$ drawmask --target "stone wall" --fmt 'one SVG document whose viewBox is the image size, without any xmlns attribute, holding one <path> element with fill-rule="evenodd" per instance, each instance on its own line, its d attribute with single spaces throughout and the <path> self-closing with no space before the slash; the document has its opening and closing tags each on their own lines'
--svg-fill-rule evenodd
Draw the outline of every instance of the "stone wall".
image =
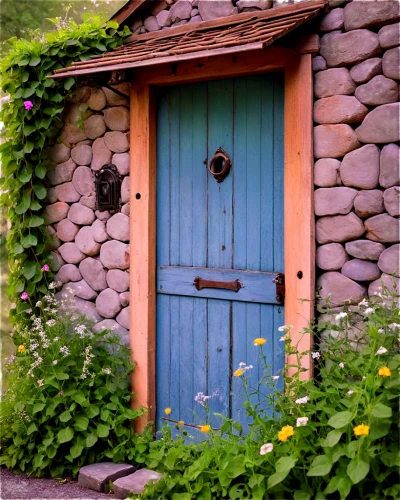
<svg viewBox="0 0 400 500">
<path fill-rule="evenodd" d="M 138 13 L 130 24 L 130 28 L 134 34 L 142 34 L 148 32 L 157 31 L 171 27 L 211 20 L 236 14 L 243 12 L 248 12 L 268 9 L 279 6 L 294 3 L 294 0 L 156 0 L 153 7 L 143 13 Z"/>
<path fill-rule="evenodd" d="M 380 291 L 382 279 L 391 289 L 392 283 L 390 276 L 394 272 L 399 285 L 399 210 L 400 204 L 399 139 L 399 28 L 399 4 L 395 1 L 366 1 L 354 0 L 331 10 L 319 23 L 320 53 L 313 58 L 314 80 L 314 134 L 315 168 L 314 173 L 317 252 L 316 261 L 319 275 L 317 283 L 323 297 L 330 294 L 332 303 L 341 306 L 347 298 L 355 305 L 365 297 Z"/>
<path fill-rule="evenodd" d="M 73 305 L 78 311 L 96 322 L 95 330 L 110 329 L 120 334 L 125 342 L 129 343 L 129 166 L 129 101 L 108 89 L 84 86 L 79 88 L 73 102 L 68 103 L 63 119 L 64 125 L 59 142 L 51 151 L 52 168 L 48 174 L 48 190 L 45 217 L 53 251 L 51 265 L 53 271 L 57 271 L 56 279 L 61 286 L 58 297 L 62 302 L 73 300 Z M 121 211 L 116 213 L 95 211 L 94 173 L 107 163 L 115 164 L 122 178 L 121 201 Z M 120 91 L 129 95 L 129 83 L 114 86 Z"/>
</svg>

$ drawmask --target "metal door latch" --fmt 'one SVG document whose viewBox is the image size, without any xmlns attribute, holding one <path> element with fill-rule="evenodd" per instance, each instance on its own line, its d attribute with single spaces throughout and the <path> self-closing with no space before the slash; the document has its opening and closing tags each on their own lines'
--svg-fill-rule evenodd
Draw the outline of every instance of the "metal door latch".
<svg viewBox="0 0 400 500">
<path fill-rule="evenodd" d="M 283 304 L 284 303 L 285 295 L 285 278 L 284 274 L 280 273 L 278 273 L 276 277 L 272 280 L 276 285 L 276 300 L 279 304 Z"/>
</svg>

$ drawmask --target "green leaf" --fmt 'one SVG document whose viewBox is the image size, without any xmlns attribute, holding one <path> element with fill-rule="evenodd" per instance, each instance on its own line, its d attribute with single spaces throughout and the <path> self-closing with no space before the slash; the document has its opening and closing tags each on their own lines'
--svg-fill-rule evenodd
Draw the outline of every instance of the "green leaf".
<svg viewBox="0 0 400 500">
<path fill-rule="evenodd" d="M 324 476 L 329 473 L 333 465 L 333 460 L 326 455 L 321 455 L 316 457 L 313 461 L 307 474 L 307 476 Z"/>
<path fill-rule="evenodd" d="M 74 434 L 74 432 L 72 428 L 68 427 L 58 432 L 57 437 L 59 443 L 64 443 L 69 441 L 73 438 Z"/>
<path fill-rule="evenodd" d="M 373 407 L 371 415 L 376 418 L 390 418 L 392 415 L 392 409 L 389 407 L 381 403 L 378 403 Z"/>
<path fill-rule="evenodd" d="M 27 98 L 31 96 L 35 93 L 34 89 L 28 88 L 30 89 L 25 89 L 23 92 L 22 96 L 23 98 Z"/>
<path fill-rule="evenodd" d="M 42 179 L 46 176 L 47 170 L 46 166 L 42 164 L 39 164 L 35 169 L 35 173 L 38 178 Z"/>
<path fill-rule="evenodd" d="M 268 489 L 269 489 L 283 481 L 297 462 L 297 460 L 291 457 L 282 457 L 277 461 L 276 466 L 276 473 L 272 475 L 268 478 Z"/>
<path fill-rule="evenodd" d="M 70 453 L 73 458 L 76 458 L 80 456 L 84 448 L 83 446 L 80 446 L 76 444 L 70 448 Z"/>
<path fill-rule="evenodd" d="M 86 441 L 86 447 L 92 447 L 98 441 L 98 437 L 94 434 L 91 434 L 87 436 Z"/>
<path fill-rule="evenodd" d="M 59 380 L 65 380 L 69 379 L 69 375 L 67 373 L 61 372 L 56 374 L 56 378 Z"/>
<path fill-rule="evenodd" d="M 98 437 L 103 438 L 107 437 L 109 434 L 109 426 L 104 424 L 99 423 L 97 426 L 97 433 Z"/>
<path fill-rule="evenodd" d="M 93 405 L 90 405 L 90 406 L 86 408 L 85 412 L 88 418 L 93 418 L 97 416 L 100 412 L 98 407 Z"/>
<path fill-rule="evenodd" d="M 71 77 L 68 77 L 64 82 L 64 87 L 66 90 L 70 90 L 71 88 L 75 83 L 75 79 Z"/>
<path fill-rule="evenodd" d="M 270 489 L 281 482 L 285 479 L 289 472 L 289 471 L 286 473 L 276 473 L 268 477 L 267 485 L 268 489 Z"/>
<path fill-rule="evenodd" d="M 301 490 L 299 490 L 294 492 L 294 500 L 310 500 L 311 496 L 309 493 Z"/>
<path fill-rule="evenodd" d="M 32 142 L 28 141 L 27 141 L 23 149 L 25 153 L 31 153 L 34 148 L 34 144 Z"/>
<path fill-rule="evenodd" d="M 24 127 L 24 136 L 28 136 L 35 131 L 36 127 L 32 125 L 25 124 Z"/>
<path fill-rule="evenodd" d="M 368 473 L 370 468 L 370 464 L 366 462 L 359 457 L 355 457 L 349 464 L 347 468 L 347 473 L 354 485 L 358 483 L 366 477 Z"/>
<path fill-rule="evenodd" d="M 338 413 L 329 419 L 328 424 L 336 429 L 342 428 L 351 422 L 353 418 L 353 414 L 348 411 L 344 411 Z"/>
<path fill-rule="evenodd" d="M 47 191 L 43 184 L 39 183 L 34 183 L 33 185 L 33 189 L 36 195 L 39 199 L 43 199 L 46 197 Z"/>
<path fill-rule="evenodd" d="M 46 450 L 46 451 L 48 458 L 52 459 L 53 458 L 56 456 L 57 450 L 54 446 L 49 446 Z"/>
<path fill-rule="evenodd" d="M 18 254 L 23 253 L 24 250 L 22 246 L 18 244 L 16 245 L 12 248 L 12 252 L 17 255 Z"/>
<path fill-rule="evenodd" d="M 29 435 L 38 430 L 36 425 L 35 423 L 31 423 L 27 430 L 27 435 Z"/>
<path fill-rule="evenodd" d="M 40 454 L 36 454 L 34 457 L 33 462 L 32 462 L 34 467 L 37 468 L 41 468 L 39 467 L 43 464 L 42 463 L 44 456 Z"/>
<path fill-rule="evenodd" d="M 38 202 L 37 200 L 32 200 L 29 207 L 32 211 L 36 211 L 41 209 L 42 207 Z"/>
<path fill-rule="evenodd" d="M 28 234 L 28 235 L 22 238 L 21 243 L 24 248 L 29 248 L 37 245 L 37 237 L 31 234 Z"/>
<path fill-rule="evenodd" d="M 44 224 L 44 219 L 38 216 L 34 216 L 30 218 L 29 223 L 29 227 L 38 227 Z"/>
<path fill-rule="evenodd" d="M 70 412 L 68 411 L 64 411 L 64 412 L 60 414 L 59 419 L 61 422 L 65 422 L 69 421 L 72 417 Z"/>
<path fill-rule="evenodd" d="M 75 429 L 81 431 L 85 431 L 87 428 L 89 423 L 89 419 L 85 417 L 79 416 L 81 417 L 77 417 L 75 421 Z"/>
<path fill-rule="evenodd" d="M 36 262 L 28 261 L 26 261 L 23 266 L 23 274 L 27 280 L 28 280 L 32 279 L 35 274 L 36 270 Z"/>
<path fill-rule="evenodd" d="M 43 410 L 44 407 L 45 409 L 45 403 L 36 403 L 33 407 L 33 414 L 34 414 Z"/>
<path fill-rule="evenodd" d="M 36 66 L 40 63 L 41 59 L 38 57 L 32 57 L 29 63 L 30 66 Z"/>
<path fill-rule="evenodd" d="M 324 447 L 332 447 L 336 445 L 339 441 L 343 433 L 342 431 L 336 429 L 331 431 L 330 431 L 326 437 L 320 444 Z"/>
</svg>

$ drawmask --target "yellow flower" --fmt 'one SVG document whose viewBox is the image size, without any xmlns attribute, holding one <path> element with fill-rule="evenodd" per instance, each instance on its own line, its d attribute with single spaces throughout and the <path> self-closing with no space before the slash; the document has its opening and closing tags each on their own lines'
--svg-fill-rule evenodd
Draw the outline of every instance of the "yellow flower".
<svg viewBox="0 0 400 500">
<path fill-rule="evenodd" d="M 25 351 L 25 347 L 22 345 L 21 344 L 18 348 L 18 352 L 21 353 L 23 353 Z"/>
<path fill-rule="evenodd" d="M 391 371 L 387 366 L 380 368 L 378 372 L 379 376 L 386 377 L 388 377 L 392 375 Z"/>
<path fill-rule="evenodd" d="M 254 345 L 257 346 L 261 346 L 263 345 L 268 341 L 264 338 L 256 338 L 254 341 Z"/>
<path fill-rule="evenodd" d="M 294 431 L 292 426 L 284 426 L 278 433 L 278 439 L 283 442 L 285 442 L 288 438 L 294 434 Z"/>
<path fill-rule="evenodd" d="M 236 370 L 233 374 L 236 378 L 237 377 L 241 376 L 244 372 L 244 370 L 240 368 Z"/>
<path fill-rule="evenodd" d="M 164 412 L 167 416 L 168 415 L 171 414 L 171 410 L 172 412 L 171 407 L 170 409 L 169 407 L 165 409 Z"/>
<path fill-rule="evenodd" d="M 357 436 L 368 435 L 369 433 L 370 427 L 366 425 L 362 424 L 361 424 L 357 426 L 353 428 L 353 429 L 355 436 Z"/>
<path fill-rule="evenodd" d="M 203 433 L 207 433 L 211 430 L 211 426 L 207 424 L 208 425 L 204 425 L 200 427 L 200 431 Z"/>
<path fill-rule="evenodd" d="M 182 420 L 181 420 L 177 422 L 179 426 L 180 425 L 184 425 L 184 421 Z"/>
</svg>

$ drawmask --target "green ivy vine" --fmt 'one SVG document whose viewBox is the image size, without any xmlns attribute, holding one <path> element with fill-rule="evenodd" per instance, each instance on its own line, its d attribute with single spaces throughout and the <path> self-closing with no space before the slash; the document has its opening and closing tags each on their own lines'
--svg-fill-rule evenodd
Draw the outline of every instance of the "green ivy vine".
<svg viewBox="0 0 400 500">
<path fill-rule="evenodd" d="M 6 209 L 11 226 L 7 238 L 7 246 L 9 253 L 9 274 L 7 294 L 15 306 L 10 312 L 11 320 L 17 323 L 27 315 L 21 314 L 31 308 L 31 304 L 48 291 L 48 280 L 42 278 L 48 268 L 50 243 L 45 230 L 43 213 L 45 196 L 47 192 L 45 179 L 49 164 L 46 151 L 54 143 L 62 125 L 62 115 L 67 97 L 73 93 L 77 82 L 71 77 L 64 80 L 56 80 L 45 78 L 56 69 L 68 66 L 74 61 L 87 59 L 93 55 L 111 50 L 121 44 L 130 33 L 128 27 L 118 30 L 118 23 L 111 21 L 105 23 L 100 17 L 85 15 L 80 26 L 72 20 L 55 19 L 56 31 L 45 34 L 35 31 L 30 40 L 12 39 L 7 42 L 11 48 L 0 64 L 2 77 L 1 90 L 11 98 L 0 111 L 0 119 L 3 123 L 2 140 L 0 147 L 2 174 L 0 181 L 0 202 Z"/>
</svg>

